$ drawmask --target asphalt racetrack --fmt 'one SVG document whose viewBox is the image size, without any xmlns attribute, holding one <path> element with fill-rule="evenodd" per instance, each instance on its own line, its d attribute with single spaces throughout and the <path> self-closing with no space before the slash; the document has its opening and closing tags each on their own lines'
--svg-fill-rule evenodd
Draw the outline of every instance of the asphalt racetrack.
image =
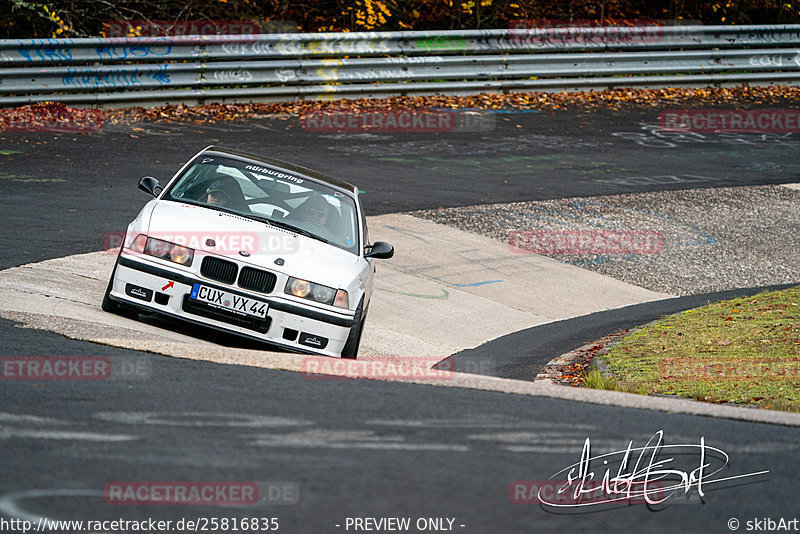
<svg viewBox="0 0 800 534">
<path fill-rule="evenodd" d="M 71 381 L 0 381 L 0 518 L 37 522 L 41 518 L 90 521 L 135 520 L 173 521 L 168 531 L 194 530 L 176 521 L 207 522 L 208 531 L 230 532 L 236 529 L 210 528 L 210 519 L 278 518 L 279 532 L 432 532 L 515 533 L 556 531 L 723 532 L 797 518 L 799 428 L 795 417 L 770 424 L 618 405 L 610 400 L 585 402 L 539 395 L 388 381 L 313 379 L 292 371 L 187 360 L 80 341 L 1 319 L 1 356 L 97 356 L 128 362 L 138 371 L 121 380 Z M 489 113 L 476 131 L 392 134 L 311 132 L 294 117 L 257 117 L 248 122 L 199 125 L 172 123 L 108 124 L 95 133 L 7 132 L 0 134 L 1 269 L 102 250 L 106 234 L 123 230 L 147 198 L 135 188 L 139 177 L 150 174 L 165 183 L 184 161 L 206 145 L 217 144 L 293 161 L 358 184 L 369 216 L 413 211 L 627 194 L 761 186 L 800 182 L 797 134 L 669 134 L 659 129 L 656 111 L 579 113 Z M 591 341 L 600 325 L 645 322 L 670 308 L 662 303 L 604 312 L 603 321 L 552 322 L 463 352 L 454 359 L 495 358 L 495 376 L 522 378 L 519 368 L 541 366 L 551 357 Z M 673 470 L 654 500 L 574 506 L 557 496 L 570 477 L 585 479 L 587 491 L 610 469 L 615 476 L 625 449 L 655 444 L 663 431 L 662 464 L 651 468 Z M 109 489 L 134 483 L 244 482 L 260 487 L 258 502 L 227 504 L 121 504 L 109 498 Z M 784 240 L 770 238 L 742 270 L 749 276 L 768 264 L 763 286 L 797 282 L 789 264 L 794 247 L 793 195 L 780 193 L 781 213 Z M 727 268 L 721 291 L 753 286 Z M 770 228 L 770 206 L 761 206 L 758 222 Z M 391 529 L 387 518 L 408 518 L 409 527 Z M 122 531 L 108 525 L 89 530 L 81 526 L 68 531 Z M 678 287 L 687 296 L 691 270 Z M 20 530 L 20 523 L 1 523 L 2 530 Z M 549 505 L 536 500 L 539 488 Z M 592 458 L 581 467 L 582 451 Z M 643 466 L 633 478 L 641 485 Z"/>
</svg>

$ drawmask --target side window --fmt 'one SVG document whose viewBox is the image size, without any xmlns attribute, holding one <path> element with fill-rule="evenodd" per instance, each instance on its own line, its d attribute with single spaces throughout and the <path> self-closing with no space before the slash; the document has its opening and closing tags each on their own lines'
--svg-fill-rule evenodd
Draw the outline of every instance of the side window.
<svg viewBox="0 0 800 534">
<path fill-rule="evenodd" d="M 345 243 L 349 250 L 357 254 L 358 252 L 359 219 L 355 209 L 355 205 L 352 201 L 348 202 L 343 202 L 341 197 L 337 202 L 340 215 L 340 225 L 339 230 L 341 234 L 345 239 Z"/>
<path fill-rule="evenodd" d="M 202 178 L 202 165 L 195 165 L 187 172 L 182 176 L 171 194 L 172 198 L 192 200 L 196 200 L 197 196 L 197 191 L 193 191 L 193 187 L 198 185 Z"/>
</svg>

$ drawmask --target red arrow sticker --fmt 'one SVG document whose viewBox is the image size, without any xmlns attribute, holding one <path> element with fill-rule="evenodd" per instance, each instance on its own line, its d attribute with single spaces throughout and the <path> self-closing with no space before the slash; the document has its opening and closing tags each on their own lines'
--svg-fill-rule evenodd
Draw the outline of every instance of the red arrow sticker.
<svg viewBox="0 0 800 534">
<path fill-rule="evenodd" d="M 163 288 L 162 286 L 162 291 L 165 291 L 170 288 L 174 286 L 174 281 L 169 281 Z"/>
</svg>

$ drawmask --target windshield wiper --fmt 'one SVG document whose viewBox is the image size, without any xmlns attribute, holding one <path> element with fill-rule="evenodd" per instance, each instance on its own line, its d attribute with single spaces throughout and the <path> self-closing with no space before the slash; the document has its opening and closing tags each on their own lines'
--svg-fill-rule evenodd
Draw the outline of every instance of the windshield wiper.
<svg viewBox="0 0 800 534">
<path fill-rule="evenodd" d="M 328 244 L 327 240 L 306 230 L 285 222 L 268 218 L 258 218 L 261 220 L 271 225 L 285 229 L 320 241 L 324 243 Z"/>
</svg>

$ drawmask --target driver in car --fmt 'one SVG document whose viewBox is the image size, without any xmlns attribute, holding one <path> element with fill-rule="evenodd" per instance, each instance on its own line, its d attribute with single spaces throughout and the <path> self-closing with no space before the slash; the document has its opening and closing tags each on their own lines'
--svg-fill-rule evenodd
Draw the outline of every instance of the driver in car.
<svg viewBox="0 0 800 534">
<path fill-rule="evenodd" d="M 222 207 L 230 206 L 231 197 L 223 181 L 219 180 L 214 182 L 207 188 L 205 197 L 204 198 L 204 202 L 210 205 Z"/>
</svg>

